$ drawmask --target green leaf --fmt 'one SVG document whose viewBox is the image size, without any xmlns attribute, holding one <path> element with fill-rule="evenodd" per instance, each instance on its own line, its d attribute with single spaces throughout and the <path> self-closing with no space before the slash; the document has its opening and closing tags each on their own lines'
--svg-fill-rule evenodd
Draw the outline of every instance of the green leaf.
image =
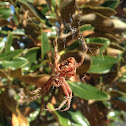
<svg viewBox="0 0 126 126">
<path fill-rule="evenodd" d="M 65 126 L 71 126 L 71 124 L 69 124 L 69 118 L 66 117 L 68 116 L 64 117 L 63 116 L 59 114 L 60 113 L 56 111 L 52 111 L 52 112 L 56 117 L 60 125 Z M 50 102 L 48 105 L 48 108 L 53 109 L 55 108 L 53 106 Z"/>
<path fill-rule="evenodd" d="M 50 47 L 46 33 L 41 30 L 41 54 L 42 60 L 43 60 L 46 53 L 49 52 L 50 48 Z"/>
<path fill-rule="evenodd" d="M 24 29 L 16 29 L 12 31 L 13 35 L 25 35 L 25 33 Z"/>
<path fill-rule="evenodd" d="M 54 114 L 60 125 L 65 126 L 90 126 L 90 125 L 87 119 L 82 115 L 80 111 L 68 111 L 62 112 L 56 111 L 52 111 L 53 115 Z M 50 109 L 54 109 L 53 105 L 49 103 L 48 106 Z"/>
<path fill-rule="evenodd" d="M 32 5 L 32 4 L 25 0 L 19 0 L 17 1 L 23 4 L 28 7 L 33 14 L 40 20 L 41 20 L 41 17 Z"/>
<path fill-rule="evenodd" d="M 2 52 L 5 46 L 5 42 L 3 38 L 0 38 L 0 54 Z"/>
<path fill-rule="evenodd" d="M 11 14 L 11 12 L 10 8 L 4 8 L 6 7 L 2 8 L 4 7 L 0 7 L 0 18 L 5 19 L 9 18 Z"/>
<path fill-rule="evenodd" d="M 93 28 L 90 24 L 85 24 L 87 25 L 83 25 L 79 27 L 79 31 L 82 32 L 88 30 L 94 30 L 94 26 Z"/>
<path fill-rule="evenodd" d="M 8 52 L 12 50 L 10 50 L 12 45 L 13 40 L 13 36 L 11 31 L 8 32 L 7 40 L 5 48 L 5 52 Z"/>
<path fill-rule="evenodd" d="M 71 121 L 73 120 L 72 124 L 74 124 L 74 126 L 90 126 L 90 124 L 86 118 L 82 115 L 80 111 L 72 112 L 71 110 L 69 113 L 71 116 L 72 120 Z"/>
<path fill-rule="evenodd" d="M 94 45 L 95 43 L 96 47 L 98 45 L 99 46 L 103 46 L 99 48 L 100 50 L 99 54 L 102 54 L 104 50 L 108 47 L 109 44 L 110 46 L 110 40 L 106 38 L 102 37 L 96 37 L 92 38 L 85 38 L 86 43 L 90 43 Z"/>
<path fill-rule="evenodd" d="M 0 2 L 0 6 L 7 6 L 11 4 L 8 2 Z"/>
<path fill-rule="evenodd" d="M 72 90 L 72 91 L 76 97 L 79 97 L 86 100 L 94 100 L 98 101 L 96 100 L 100 101 L 109 99 L 109 96 L 104 92 L 99 90 L 95 87 L 89 84 L 85 84 L 81 82 L 72 82 L 68 81 L 69 84 Z"/>
<path fill-rule="evenodd" d="M 16 68 L 20 68 L 29 62 L 28 61 L 28 60 L 22 57 L 17 57 L 12 60 L 10 61 L 0 61 L 0 65 L 1 65 L 5 68 L 9 68 L 13 70 L 18 69 Z"/>
<path fill-rule="evenodd" d="M 4 8 L 6 7 L 2 8 L 4 7 L 0 7 L 0 19 L 7 19 L 11 16 L 11 12 L 10 8 Z"/>
<path fill-rule="evenodd" d="M 21 54 L 23 50 L 24 49 L 15 49 L 17 50 L 7 52 L 5 53 L 0 54 L 0 60 L 10 60 L 15 57 L 21 55 Z"/>
<path fill-rule="evenodd" d="M 126 73 L 122 73 L 124 74 L 119 78 L 119 80 L 117 81 L 126 82 Z"/>
<path fill-rule="evenodd" d="M 27 0 L 28 2 L 33 3 L 35 1 L 33 0 Z"/>
<path fill-rule="evenodd" d="M 64 50 L 60 51 L 60 55 L 62 55 L 66 53 L 74 50 L 77 49 L 80 51 L 83 51 L 85 48 L 83 44 L 83 41 L 79 39 L 77 40 L 70 45 L 65 48 Z"/>
<path fill-rule="evenodd" d="M 101 56 L 95 56 L 91 57 L 91 62 L 92 60 L 91 65 L 90 69 L 89 67 L 88 73 L 103 74 L 105 74 L 111 71 L 113 66 L 113 65 L 117 63 L 119 59 L 117 58 L 116 58 L 109 56 L 103 56 L 99 55 Z"/>
<path fill-rule="evenodd" d="M 53 28 L 52 26 L 47 34 L 47 37 L 50 38 L 55 38 L 56 36 L 57 31 L 56 33 L 56 27 L 53 26 Z"/>
<path fill-rule="evenodd" d="M 17 1 L 23 4 L 29 8 L 29 9 L 33 14 L 33 16 L 34 14 L 36 18 L 40 20 L 40 21 L 44 23 L 50 27 L 51 25 L 45 15 L 34 6 L 32 4 L 25 0 L 19 0 Z M 37 24 L 35 24 L 36 26 L 37 29 Z"/>
<path fill-rule="evenodd" d="M 30 62 L 23 67 L 27 67 L 29 69 L 33 63 L 35 63 L 37 60 L 38 53 L 40 49 L 39 47 L 33 47 L 35 48 L 28 49 L 26 53 L 25 53 L 23 57 L 27 59 L 27 60 Z"/>
<path fill-rule="evenodd" d="M 112 8 L 114 9 L 119 5 L 120 1 L 121 0 L 106 0 L 106 2 L 101 6 Z"/>
<path fill-rule="evenodd" d="M 113 110 L 111 112 L 110 110 L 107 116 L 110 120 L 112 120 L 116 122 L 123 122 L 123 121 L 120 117 L 122 113 L 121 111 Z"/>
<path fill-rule="evenodd" d="M 63 50 L 60 52 L 60 55 L 62 55 L 69 51 L 71 51 L 79 47 L 80 44 L 81 46 L 80 42 L 82 42 L 80 40 L 76 40 L 76 41 L 69 46 L 68 46 Z"/>
<path fill-rule="evenodd" d="M 110 44 L 110 40 L 106 38 L 100 37 L 96 37 L 92 38 L 85 38 L 86 43 L 91 43 L 105 45 L 109 45 Z"/>
</svg>

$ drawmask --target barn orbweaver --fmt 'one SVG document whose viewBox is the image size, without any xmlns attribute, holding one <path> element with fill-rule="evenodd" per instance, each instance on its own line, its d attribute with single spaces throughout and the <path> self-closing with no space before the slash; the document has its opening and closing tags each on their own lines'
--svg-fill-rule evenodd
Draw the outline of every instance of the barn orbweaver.
<svg viewBox="0 0 126 126">
<path fill-rule="evenodd" d="M 67 102 L 67 107 L 63 110 L 60 111 L 65 111 L 69 109 L 70 107 L 72 96 L 72 91 L 69 85 L 65 79 L 67 77 L 71 77 L 75 75 L 76 73 L 76 68 L 78 68 L 83 63 L 87 50 L 87 46 L 83 37 L 81 37 L 81 39 L 84 44 L 85 50 L 81 59 L 79 63 L 77 63 L 74 57 L 70 57 L 66 60 L 60 63 L 58 63 L 57 46 L 57 37 L 56 35 L 55 44 L 55 48 L 54 46 L 55 54 L 55 58 L 54 67 L 53 64 L 49 63 L 50 66 L 52 67 L 53 73 L 52 75 L 46 83 L 41 87 L 31 92 L 32 95 L 38 94 L 37 95 L 32 97 L 32 99 L 35 99 L 47 92 L 52 85 L 56 87 L 58 87 L 62 86 L 62 88 L 66 97 L 65 98 L 59 106 L 59 107 L 52 110 L 50 111 L 60 110 Z"/>
</svg>

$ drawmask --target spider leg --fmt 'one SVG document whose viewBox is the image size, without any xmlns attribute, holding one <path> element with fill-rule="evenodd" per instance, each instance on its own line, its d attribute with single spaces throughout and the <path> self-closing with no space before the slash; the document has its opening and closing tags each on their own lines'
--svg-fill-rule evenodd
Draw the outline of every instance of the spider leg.
<svg viewBox="0 0 126 126">
<path fill-rule="evenodd" d="M 64 93 L 66 96 L 65 100 L 63 100 L 63 101 L 59 106 L 59 107 L 51 110 L 49 111 L 53 111 L 60 110 L 63 106 L 63 105 L 67 103 L 69 105 L 63 110 L 60 111 L 65 111 L 69 109 L 70 107 L 72 96 L 72 92 L 70 87 L 63 77 L 61 79 L 60 77 L 60 82 L 63 89 Z M 44 109 L 47 110 L 49 109 Z"/>
<path fill-rule="evenodd" d="M 29 98 L 32 100 L 35 100 L 39 97 L 46 93 L 50 88 L 52 85 L 53 77 L 54 76 L 50 77 L 48 81 L 41 87 L 32 92 L 31 90 L 30 93 L 32 95 L 36 95 Z M 37 93 L 38 93 L 38 94 L 37 95 Z"/>
<path fill-rule="evenodd" d="M 64 73 L 61 73 L 62 76 L 70 76 L 70 77 L 75 75 L 76 73 L 76 71 L 72 72 Z"/>
<path fill-rule="evenodd" d="M 82 36 L 82 40 L 85 48 L 83 55 L 82 54 L 80 62 L 75 65 L 73 65 L 70 67 L 66 68 L 66 69 L 61 71 L 62 74 L 65 74 L 63 73 L 67 74 L 67 72 L 71 71 L 81 66 L 81 64 L 83 64 L 85 56 L 87 52 L 88 48 L 83 37 Z"/>
<path fill-rule="evenodd" d="M 58 108 L 52 109 L 49 111 L 53 111 L 60 110 L 63 106 L 68 100 L 69 98 L 69 94 L 64 84 L 63 85 L 63 81 L 61 85 L 66 96 L 65 100 L 63 100 L 63 101 Z M 47 110 L 49 109 L 45 109 L 43 110 Z"/>
<path fill-rule="evenodd" d="M 41 88 L 41 87 L 37 88 L 36 90 L 32 91 L 28 90 L 28 92 L 30 95 L 34 95 L 40 92 Z"/>
<path fill-rule="evenodd" d="M 55 77 L 57 78 L 54 78 L 53 82 L 52 80 L 52 85 L 54 85 L 56 87 L 60 87 L 62 82 L 61 82 L 59 77 Z"/>
<path fill-rule="evenodd" d="M 63 82 L 66 89 L 68 93 L 67 95 L 68 95 L 67 104 L 68 106 L 64 110 L 61 110 L 61 111 L 65 111 L 68 110 L 70 108 L 71 100 L 72 99 L 72 91 L 68 83 L 65 81 L 65 79 L 63 78 Z M 64 91 L 65 95 L 67 94 Z M 69 94 L 69 95 L 68 94 Z"/>
</svg>

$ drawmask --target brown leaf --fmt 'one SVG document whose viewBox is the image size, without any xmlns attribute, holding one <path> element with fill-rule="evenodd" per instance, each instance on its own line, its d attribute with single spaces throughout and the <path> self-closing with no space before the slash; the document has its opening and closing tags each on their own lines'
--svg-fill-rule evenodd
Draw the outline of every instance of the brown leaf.
<svg viewBox="0 0 126 126">
<path fill-rule="evenodd" d="M 8 75 L 4 70 L 0 69 L 0 77 L 5 78 L 11 79 L 10 78 Z"/>
<path fill-rule="evenodd" d="M 113 56 L 117 57 L 118 55 L 122 54 L 123 51 L 118 49 L 110 48 L 108 46 L 107 50 L 107 54 L 110 56 Z"/>
<path fill-rule="evenodd" d="M 110 8 L 102 7 L 95 7 L 89 6 L 86 6 L 82 7 L 82 13 L 84 14 L 95 13 L 99 13 L 103 15 L 108 17 L 111 16 L 115 15 L 116 13 L 116 11 Z"/>
<path fill-rule="evenodd" d="M 60 4 L 60 8 L 61 18 L 67 22 L 70 22 L 70 16 L 72 16 L 75 11 L 76 7 L 75 2 L 75 0 L 63 0 Z"/>
<path fill-rule="evenodd" d="M 19 109 L 17 109 L 17 114 L 14 114 L 13 112 L 12 117 L 12 126 L 29 126 L 28 120 L 23 116 Z"/>
<path fill-rule="evenodd" d="M 17 118 L 16 114 L 12 113 L 12 126 L 19 126 L 18 117 Z"/>
<path fill-rule="evenodd" d="M 50 75 L 42 74 L 44 75 L 34 75 L 36 76 L 32 75 L 24 75 L 20 77 L 18 77 L 18 79 L 26 83 L 36 85 L 37 87 L 41 87 L 46 81 L 47 83 L 47 81 L 50 77 Z"/>
<path fill-rule="evenodd" d="M 117 82 L 116 86 L 122 91 L 126 93 L 126 81 L 121 81 Z"/>
<path fill-rule="evenodd" d="M 8 74 L 12 77 L 17 78 L 23 75 L 22 74 L 21 68 L 14 70 L 10 70 Z"/>
<path fill-rule="evenodd" d="M 78 27 L 85 24 L 91 24 L 94 28 L 95 26 L 95 30 L 96 29 L 103 32 L 112 32 L 114 28 L 114 27 L 113 23 L 111 19 L 98 13 L 89 13 L 91 14 L 81 15 L 75 15 L 73 16 L 73 20 L 72 27 Z"/>
<path fill-rule="evenodd" d="M 84 5 L 82 4 L 87 5 L 94 6 L 98 6 L 104 3 L 106 0 L 77 0 L 77 5 L 79 6 L 80 5 Z"/>
<path fill-rule="evenodd" d="M 118 100 L 114 99 L 116 100 L 112 100 L 110 101 L 114 106 L 115 107 L 119 108 L 121 110 L 126 111 L 126 102 Z"/>
</svg>

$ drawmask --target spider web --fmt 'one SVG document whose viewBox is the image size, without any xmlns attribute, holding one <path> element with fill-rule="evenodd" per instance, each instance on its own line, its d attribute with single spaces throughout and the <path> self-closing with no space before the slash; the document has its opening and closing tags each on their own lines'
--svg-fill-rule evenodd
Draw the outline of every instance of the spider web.
<svg viewBox="0 0 126 126">
<path fill-rule="evenodd" d="M 36 29 L 38 29 L 37 25 L 36 25 L 32 19 L 26 12 L 22 5 L 18 2 L 18 0 L 15 0 L 19 3 L 18 4 L 22 9 L 23 11 L 27 16 L 31 22 L 35 25 Z M 72 39 L 74 39 L 75 31 L 76 33 L 77 28 L 73 28 L 70 24 L 70 29 L 72 33 Z M 75 4 L 77 8 L 80 13 L 79 17 L 80 16 L 81 16 L 82 13 L 79 7 L 76 2 L 76 0 L 75 0 Z M 94 55 L 92 51 L 93 48 L 88 48 L 88 49 L 92 55 L 93 57 Z M 65 48 L 66 43 L 65 45 L 66 41 L 66 38 L 63 39 L 64 47 L 65 49 L 66 47 Z M 113 110 L 117 107 L 116 106 L 117 105 L 112 106 L 111 110 Z M 89 115 L 93 117 L 92 118 L 94 117 L 92 115 L 90 111 L 91 110 L 87 111 L 91 114 Z M 99 120 L 103 118 L 105 118 L 105 116 L 101 116 L 99 119 Z M 85 51 L 85 49 L 83 43 L 82 42 L 82 46 Z M 81 26 L 80 22 L 78 22 L 78 25 Z M 78 106 L 83 107 L 80 105 L 82 104 L 78 102 L 78 104 L 81 104 Z M 123 1 L 124 0 L 121 0 L 120 3 L 120 5 Z M 73 21 L 71 17 L 71 25 Z M 52 92 L 54 87 L 52 87 L 51 92 Z M 104 56 L 102 53 L 103 58 L 104 60 Z M 90 78 L 92 75 L 93 74 L 90 74 Z M 114 68 L 114 66 L 112 70 L 113 72 Z M 119 46 L 119 45 L 117 42 L 118 46 Z M 99 49 L 99 47 L 96 48 Z M 105 77 L 108 78 L 108 76 Z M 96 121 L 98 120 L 96 119 L 95 119 Z M 80 37 L 81 39 L 81 36 Z M 76 100 L 76 97 L 75 98 Z M 85 108 L 84 109 L 85 111 Z"/>
</svg>

